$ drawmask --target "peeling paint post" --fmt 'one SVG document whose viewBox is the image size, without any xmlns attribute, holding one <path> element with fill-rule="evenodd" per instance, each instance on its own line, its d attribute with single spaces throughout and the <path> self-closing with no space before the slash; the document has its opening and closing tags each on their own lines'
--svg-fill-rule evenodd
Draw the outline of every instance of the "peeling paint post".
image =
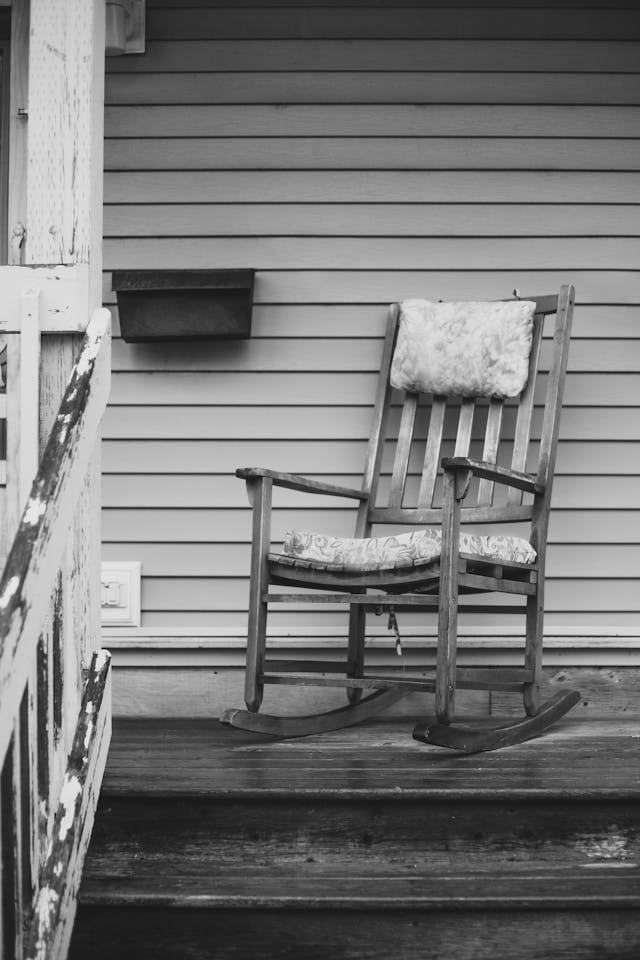
<svg viewBox="0 0 640 960">
<path fill-rule="evenodd" d="M 26 229 L 21 255 L 25 266 L 0 267 L 0 297 L 13 304 L 7 334 L 12 340 L 14 451 L 9 549 L 0 586 L 0 764 L 11 751 L 15 837 L 11 852 L 16 864 L 11 891 L 3 890 L 3 909 L 10 907 L 16 933 L 16 956 L 41 960 L 65 960 L 72 928 L 77 893 L 110 738 L 109 657 L 96 655 L 100 645 L 100 425 L 108 397 L 110 369 L 109 314 L 101 309 L 101 268 L 104 82 L 104 0 L 21 0 L 17 4 L 25 46 L 28 41 L 29 117 L 24 119 L 27 173 L 21 217 Z M 24 285 L 25 277 L 41 281 Z"/>
<path fill-rule="evenodd" d="M 67 329 L 84 330 L 94 310 L 102 305 L 102 213 L 104 77 L 104 0 L 30 0 L 28 159 L 27 168 L 25 265 L 46 264 L 77 271 L 74 316 L 66 318 Z M 62 693 L 62 740 L 70 742 L 77 713 L 83 673 L 99 645 L 100 547 L 100 447 L 98 438 L 69 538 L 69 551 L 63 575 L 56 630 L 62 653 L 56 660 L 62 671 L 58 685 Z M 46 443 L 80 345 L 80 335 L 52 333 L 42 337 L 40 373 L 40 455 Z M 51 803 L 55 803 L 65 770 L 61 762 L 51 772 Z"/>
</svg>

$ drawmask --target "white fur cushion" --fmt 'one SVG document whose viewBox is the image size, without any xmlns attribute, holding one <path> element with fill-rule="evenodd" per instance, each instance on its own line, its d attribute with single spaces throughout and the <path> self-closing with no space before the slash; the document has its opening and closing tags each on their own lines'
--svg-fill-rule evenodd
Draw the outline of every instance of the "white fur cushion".
<svg viewBox="0 0 640 960">
<path fill-rule="evenodd" d="M 436 303 L 424 300 L 405 300 L 400 305 L 400 326 L 391 369 L 391 386 L 408 391 L 465 397 L 513 397 L 519 395 L 526 385 L 535 307 L 534 301 L 480 301 Z"/>
</svg>

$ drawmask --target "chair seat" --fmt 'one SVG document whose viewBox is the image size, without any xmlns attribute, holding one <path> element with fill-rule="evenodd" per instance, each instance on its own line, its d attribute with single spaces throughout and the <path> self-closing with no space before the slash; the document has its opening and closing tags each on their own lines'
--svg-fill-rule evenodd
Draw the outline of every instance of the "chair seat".
<svg viewBox="0 0 640 960">
<path fill-rule="evenodd" d="M 307 531 L 289 531 L 285 536 L 282 556 L 270 555 L 274 559 L 282 559 L 293 565 L 299 563 L 300 567 L 358 572 L 391 570 L 435 564 L 441 555 L 442 535 L 440 529 L 428 528 L 407 533 L 371 538 L 348 538 L 334 537 Z M 460 536 L 460 551 L 466 554 L 505 563 L 522 563 L 529 564 L 535 562 L 536 552 L 529 542 L 522 538 L 513 536 L 482 536 L 463 532 Z"/>
</svg>

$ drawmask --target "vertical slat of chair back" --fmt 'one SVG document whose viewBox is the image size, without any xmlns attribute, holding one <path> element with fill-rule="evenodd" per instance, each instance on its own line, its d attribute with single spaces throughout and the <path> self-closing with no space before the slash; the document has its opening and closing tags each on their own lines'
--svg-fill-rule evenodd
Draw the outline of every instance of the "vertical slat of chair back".
<svg viewBox="0 0 640 960">
<path fill-rule="evenodd" d="M 534 402 L 536 379 L 545 315 L 540 312 L 535 314 L 527 384 L 521 396 L 517 416 L 511 465 L 512 469 L 521 472 L 525 472 L 528 453 Z M 522 492 L 513 488 L 509 488 L 507 494 L 507 504 L 519 505 L 522 501 Z"/>
<path fill-rule="evenodd" d="M 436 479 L 438 472 L 446 408 L 446 398 L 434 397 L 432 403 L 425 449 L 424 461 L 417 502 L 418 508 L 428 508 L 432 506 L 434 501 Z"/>
<path fill-rule="evenodd" d="M 362 489 L 369 493 L 369 500 L 361 503 L 358 509 L 355 532 L 356 537 L 367 536 L 370 530 L 369 513 L 370 507 L 376 503 L 377 491 L 385 440 L 392 389 L 389 380 L 391 365 L 397 336 L 399 316 L 399 305 L 395 303 L 390 305 L 380 369 L 380 373 L 375 401 L 373 425 L 367 451 L 363 477 Z"/>
<path fill-rule="evenodd" d="M 491 398 L 488 409 L 485 435 L 482 456 L 483 461 L 496 464 L 501 432 L 504 404 L 501 399 Z M 477 502 L 478 506 L 489 506 L 493 504 L 494 484 L 491 480 L 481 479 L 479 484 Z"/>
<path fill-rule="evenodd" d="M 475 409 L 475 401 L 472 399 L 466 399 L 461 402 L 460 408 L 458 426 L 454 451 L 454 456 L 468 456 L 471 442 Z"/>
<path fill-rule="evenodd" d="M 402 505 L 412 445 L 418 400 L 418 393 L 407 393 L 403 406 L 396 448 L 389 499 L 389 506 L 400 508 Z"/>
</svg>

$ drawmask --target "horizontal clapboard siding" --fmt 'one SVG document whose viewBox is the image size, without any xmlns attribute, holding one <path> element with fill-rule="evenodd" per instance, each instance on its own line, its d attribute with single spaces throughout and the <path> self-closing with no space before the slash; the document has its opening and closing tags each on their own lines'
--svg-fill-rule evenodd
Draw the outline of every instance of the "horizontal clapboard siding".
<svg viewBox="0 0 640 960">
<path fill-rule="evenodd" d="M 387 303 L 406 296 L 458 299 L 553 293 L 564 282 L 574 282 L 578 297 L 554 493 L 546 604 L 550 624 L 596 630 L 637 625 L 640 605 L 640 313 L 640 11 L 634 2 L 493 2 L 394 4 L 386 0 L 303 3 L 148 0 L 146 55 L 110 59 L 106 78 L 104 298 L 114 313 L 113 394 L 104 427 L 104 558 L 142 560 L 143 626 L 238 630 L 246 621 L 251 520 L 243 484 L 232 477 L 236 466 L 259 464 L 358 485 L 369 427 Z M 127 345 L 121 340 L 110 272 L 116 268 L 256 268 L 253 339 L 220 344 Z M 274 541 L 294 526 L 350 534 L 353 504 L 281 490 L 275 492 Z M 275 614 L 274 627 L 340 627 L 345 615 L 298 604 Z M 418 460 L 410 463 L 409 487 L 417 485 Z M 540 434 L 540 394 L 534 412 L 534 435 Z M 491 615 L 466 619 L 487 627 Z M 543 365 L 548 362 L 549 341 L 543 341 Z"/>
</svg>

